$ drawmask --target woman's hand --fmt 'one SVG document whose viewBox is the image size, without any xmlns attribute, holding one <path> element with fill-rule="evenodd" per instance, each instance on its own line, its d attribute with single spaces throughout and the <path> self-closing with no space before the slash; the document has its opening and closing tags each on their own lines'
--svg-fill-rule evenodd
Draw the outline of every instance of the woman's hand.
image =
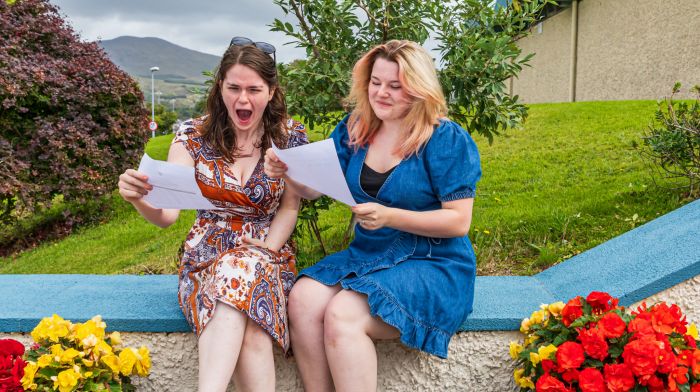
<svg viewBox="0 0 700 392">
<path fill-rule="evenodd" d="M 256 238 L 246 237 L 242 237 L 242 242 L 247 245 L 255 246 L 266 249 L 269 249 L 268 245 L 262 240 Z"/>
<path fill-rule="evenodd" d="M 352 211 L 355 215 L 360 226 L 368 230 L 377 230 L 390 225 L 391 217 L 392 219 L 394 209 L 382 205 L 377 203 L 363 203 L 352 207 Z"/>
<path fill-rule="evenodd" d="M 148 183 L 148 177 L 145 175 L 133 169 L 128 169 L 119 176 L 118 188 L 120 196 L 125 200 L 131 203 L 133 203 L 139 200 L 151 190 L 154 189 L 152 185 Z"/>
<path fill-rule="evenodd" d="M 264 170 L 266 175 L 271 178 L 276 178 L 276 179 L 285 177 L 286 173 L 288 169 L 287 165 L 279 159 L 270 147 L 265 153 L 264 166 Z"/>
</svg>

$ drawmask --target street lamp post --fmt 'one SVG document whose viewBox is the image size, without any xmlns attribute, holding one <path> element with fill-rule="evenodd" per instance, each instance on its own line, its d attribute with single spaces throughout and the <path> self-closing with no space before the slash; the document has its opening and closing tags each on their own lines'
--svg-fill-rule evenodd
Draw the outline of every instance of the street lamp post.
<svg viewBox="0 0 700 392">
<path fill-rule="evenodd" d="M 154 85 L 154 73 L 158 71 L 159 71 L 159 67 L 155 66 L 150 68 L 151 76 L 151 98 L 152 114 L 151 121 L 155 123 L 155 117 L 154 112 L 155 106 Z M 152 130 L 152 138 L 155 137 L 155 130 Z"/>
</svg>

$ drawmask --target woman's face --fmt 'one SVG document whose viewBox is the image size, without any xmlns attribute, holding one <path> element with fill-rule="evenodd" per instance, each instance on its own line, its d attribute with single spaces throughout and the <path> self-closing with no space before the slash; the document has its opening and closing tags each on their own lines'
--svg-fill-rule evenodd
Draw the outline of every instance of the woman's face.
<svg viewBox="0 0 700 392">
<path fill-rule="evenodd" d="M 410 107 L 411 100 L 399 80 L 399 68 L 397 63 L 383 58 L 379 58 L 375 60 L 372 71 L 368 91 L 370 104 L 376 116 L 383 121 L 393 121 L 402 119 Z"/>
<path fill-rule="evenodd" d="M 272 98 L 274 92 L 259 74 L 248 66 L 237 64 L 227 70 L 221 88 L 221 95 L 229 116 L 237 131 L 257 131 L 261 125 L 264 111 L 267 105 Z"/>
</svg>

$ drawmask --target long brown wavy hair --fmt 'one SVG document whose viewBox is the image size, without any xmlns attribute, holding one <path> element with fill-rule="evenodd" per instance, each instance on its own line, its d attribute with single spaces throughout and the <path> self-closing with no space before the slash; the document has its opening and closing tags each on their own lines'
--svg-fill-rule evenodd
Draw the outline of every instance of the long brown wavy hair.
<svg viewBox="0 0 700 392">
<path fill-rule="evenodd" d="M 228 162 L 232 162 L 237 158 L 242 156 L 236 146 L 236 133 L 228 112 L 221 95 L 222 86 L 226 74 L 231 67 L 237 64 L 245 65 L 255 71 L 266 83 L 270 89 L 274 89 L 273 97 L 268 103 L 264 111 L 262 118 L 264 133 L 259 144 L 254 145 L 264 151 L 271 147 L 271 141 L 281 148 L 286 147 L 287 135 L 285 124 L 288 116 L 286 107 L 284 94 L 278 81 L 275 62 L 271 57 L 252 45 L 242 46 L 235 46 L 231 45 L 225 52 L 215 74 L 214 80 L 207 99 L 207 116 L 199 131 L 205 141 L 211 146 Z"/>
</svg>

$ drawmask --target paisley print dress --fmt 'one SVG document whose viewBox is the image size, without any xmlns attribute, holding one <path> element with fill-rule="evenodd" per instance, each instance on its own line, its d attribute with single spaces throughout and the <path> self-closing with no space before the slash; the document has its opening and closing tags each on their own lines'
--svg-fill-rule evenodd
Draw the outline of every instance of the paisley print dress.
<svg viewBox="0 0 700 392">
<path fill-rule="evenodd" d="M 179 269 L 179 302 L 186 319 L 196 335 L 200 335 L 213 315 L 218 302 L 225 303 L 246 314 L 273 338 L 287 352 L 290 342 L 286 308 L 287 298 L 296 275 L 294 252 L 290 244 L 286 244 L 277 252 L 241 243 L 244 236 L 265 240 L 272 220 L 279 206 L 285 187 L 284 180 L 272 179 L 264 174 L 262 158 L 257 164 L 249 180 L 243 185 L 234 177 L 228 165 L 200 136 L 198 130 L 202 123 L 202 118 L 185 122 L 176 134 L 173 143 L 183 143 L 195 162 L 195 177 L 202 192 L 219 210 L 198 210 L 195 221 L 185 241 L 184 252 Z M 308 143 L 304 125 L 289 119 L 287 123 L 288 141 L 287 148 Z"/>
</svg>

